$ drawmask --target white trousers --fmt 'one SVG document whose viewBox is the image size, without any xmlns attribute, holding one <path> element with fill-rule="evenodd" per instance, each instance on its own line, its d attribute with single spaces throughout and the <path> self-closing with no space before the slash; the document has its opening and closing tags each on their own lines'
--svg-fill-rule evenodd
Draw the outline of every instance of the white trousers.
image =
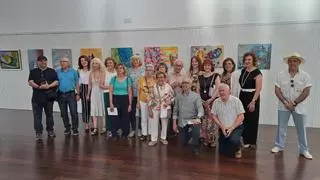
<svg viewBox="0 0 320 180">
<path fill-rule="evenodd" d="M 140 101 L 141 115 L 141 134 L 144 136 L 148 136 L 146 135 L 150 134 L 150 123 L 149 123 L 148 122 L 149 116 L 148 110 L 148 106 L 146 102 Z M 148 123 L 149 124 L 149 128 L 148 127 Z"/>
<path fill-rule="evenodd" d="M 158 140 L 159 132 L 159 124 L 160 114 L 160 110 L 153 110 L 153 118 L 149 118 L 150 129 L 151 137 L 151 141 L 156 141 Z M 160 138 L 164 140 L 166 140 L 167 136 L 167 133 L 168 119 L 161 119 L 161 133 Z"/>
</svg>

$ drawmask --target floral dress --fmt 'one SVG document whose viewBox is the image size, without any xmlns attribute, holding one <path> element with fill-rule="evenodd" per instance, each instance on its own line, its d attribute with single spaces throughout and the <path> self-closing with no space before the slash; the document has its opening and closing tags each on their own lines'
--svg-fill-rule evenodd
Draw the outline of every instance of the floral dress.
<svg viewBox="0 0 320 180">
<path fill-rule="evenodd" d="M 153 88 L 150 91 L 148 98 L 148 104 L 153 110 L 157 110 L 159 111 L 165 109 L 171 110 L 171 105 L 174 99 L 174 92 L 170 85 L 167 83 L 163 84 L 165 85 L 160 86 L 157 84 L 155 84 Z"/>
</svg>

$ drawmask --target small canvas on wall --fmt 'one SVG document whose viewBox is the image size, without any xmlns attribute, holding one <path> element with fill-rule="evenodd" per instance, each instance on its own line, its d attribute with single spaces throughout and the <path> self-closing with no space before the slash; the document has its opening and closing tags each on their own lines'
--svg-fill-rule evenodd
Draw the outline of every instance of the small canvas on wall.
<svg viewBox="0 0 320 180">
<path fill-rule="evenodd" d="M 89 57 L 89 59 L 92 59 L 96 57 L 97 58 L 102 59 L 102 48 L 81 48 L 80 51 L 80 55 L 84 55 Z"/>
<path fill-rule="evenodd" d="M 255 54 L 258 60 L 258 65 L 259 69 L 270 69 L 271 59 L 271 55 L 272 45 L 270 44 L 239 44 L 238 49 L 238 69 L 242 69 L 243 67 L 243 63 L 242 58 L 243 60 L 243 55 L 248 52 L 251 52 Z"/>
<path fill-rule="evenodd" d="M 126 67 L 130 68 L 131 66 L 131 58 L 133 55 L 133 49 L 129 47 L 125 47 L 127 48 L 111 48 L 111 54 L 114 59 L 115 59 L 117 63 L 121 63 L 125 65 Z"/>
<path fill-rule="evenodd" d="M 70 67 L 72 67 L 72 50 L 70 49 L 52 49 L 52 65 L 53 69 L 56 69 L 60 67 L 60 60 L 62 57 L 66 57 L 69 58 L 70 62 Z"/>
<path fill-rule="evenodd" d="M 21 58 L 20 50 L 0 50 L 0 65 L 2 69 L 9 70 L 20 70 L 22 69 Z"/>
<path fill-rule="evenodd" d="M 161 63 L 159 62 L 163 62 L 169 65 L 171 64 L 171 61 L 176 60 L 174 59 L 178 58 L 178 47 L 172 46 L 168 46 L 166 47 L 146 47 L 144 48 L 145 64 L 151 63 L 155 65 Z"/>
<path fill-rule="evenodd" d="M 44 54 L 44 53 L 43 49 L 29 49 L 28 52 L 28 59 L 29 69 L 30 71 L 35 68 L 37 68 L 37 59 L 39 56 L 43 56 Z"/>
<path fill-rule="evenodd" d="M 192 46 L 191 49 L 191 57 L 196 56 L 200 58 L 202 62 L 206 59 L 208 59 L 212 61 L 217 68 L 222 68 L 222 64 L 224 59 L 224 47 L 223 45 L 220 45 L 216 46 Z"/>
</svg>

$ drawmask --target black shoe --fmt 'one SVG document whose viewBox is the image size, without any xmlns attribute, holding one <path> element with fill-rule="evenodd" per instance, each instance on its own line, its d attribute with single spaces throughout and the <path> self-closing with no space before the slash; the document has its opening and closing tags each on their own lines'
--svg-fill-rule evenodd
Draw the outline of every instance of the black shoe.
<svg viewBox="0 0 320 180">
<path fill-rule="evenodd" d="M 192 151 L 193 154 L 197 156 L 198 154 L 199 156 L 200 152 L 199 148 L 194 148 Z"/>
<path fill-rule="evenodd" d="M 85 133 L 87 133 L 87 135 L 90 131 L 90 129 L 85 129 Z"/>
<path fill-rule="evenodd" d="M 91 130 L 91 135 L 94 136 L 98 135 L 98 129 L 96 127 L 92 132 Z"/>
<path fill-rule="evenodd" d="M 74 130 L 72 135 L 74 136 L 78 136 L 79 135 L 79 131 L 78 130 Z"/>
<path fill-rule="evenodd" d="M 64 133 L 64 135 L 68 136 L 71 135 L 71 131 L 69 130 L 65 130 Z"/>
<path fill-rule="evenodd" d="M 51 138 L 55 138 L 56 136 L 55 132 L 53 131 L 49 131 L 48 133 L 48 137 Z"/>
<path fill-rule="evenodd" d="M 42 140 L 43 138 L 43 137 L 42 133 L 36 133 L 36 141 Z"/>
</svg>

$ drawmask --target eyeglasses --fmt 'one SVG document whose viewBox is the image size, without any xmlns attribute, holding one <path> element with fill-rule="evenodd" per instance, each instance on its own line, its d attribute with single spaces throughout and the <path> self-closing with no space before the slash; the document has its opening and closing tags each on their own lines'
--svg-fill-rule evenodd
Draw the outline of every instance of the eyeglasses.
<svg viewBox="0 0 320 180">
<path fill-rule="evenodd" d="M 294 87 L 294 80 L 292 80 L 294 79 L 290 80 L 291 85 L 290 85 L 293 89 Z"/>
</svg>

